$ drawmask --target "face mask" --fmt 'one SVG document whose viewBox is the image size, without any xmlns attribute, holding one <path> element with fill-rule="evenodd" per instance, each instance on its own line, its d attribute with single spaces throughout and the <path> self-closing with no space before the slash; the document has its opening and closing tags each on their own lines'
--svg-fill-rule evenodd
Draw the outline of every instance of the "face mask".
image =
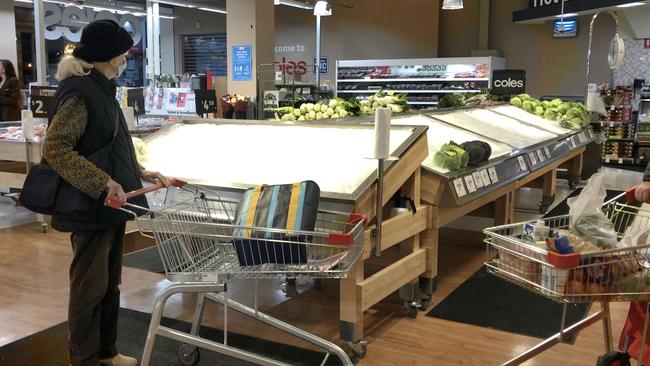
<svg viewBox="0 0 650 366">
<path fill-rule="evenodd" d="M 120 77 L 123 73 L 127 67 L 127 63 L 125 61 L 123 64 L 119 66 L 118 71 L 118 77 Z"/>
</svg>

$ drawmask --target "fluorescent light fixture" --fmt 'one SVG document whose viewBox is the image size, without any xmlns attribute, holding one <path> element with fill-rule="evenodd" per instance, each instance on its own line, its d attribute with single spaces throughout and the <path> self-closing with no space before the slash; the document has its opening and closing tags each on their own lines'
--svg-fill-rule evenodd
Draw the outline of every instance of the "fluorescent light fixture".
<svg viewBox="0 0 650 366">
<path fill-rule="evenodd" d="M 647 4 L 644 2 L 631 2 L 633 3 L 622 4 L 615 7 L 620 8 L 625 8 L 638 6 L 645 5 Z"/>
<path fill-rule="evenodd" d="M 193 8 L 195 8 L 198 7 L 192 4 L 182 3 L 173 1 L 165 0 L 154 0 L 154 2 L 170 5 L 182 7 Z"/>
<path fill-rule="evenodd" d="M 463 4 L 463 0 L 444 0 L 443 2 L 442 9 L 445 10 L 457 10 L 462 9 L 464 8 Z"/>
<path fill-rule="evenodd" d="M 199 7 L 198 10 L 202 10 L 204 11 L 220 13 L 224 14 L 228 13 L 225 10 L 214 8 Z"/>
<path fill-rule="evenodd" d="M 577 13 L 567 13 L 562 15 L 558 15 L 554 16 L 557 18 L 568 18 L 573 17 L 581 15 Z"/>
<path fill-rule="evenodd" d="M 274 5 L 284 5 L 293 7 L 297 8 L 310 10 L 314 8 L 313 7 L 301 1 L 293 0 L 274 0 Z"/>
<path fill-rule="evenodd" d="M 33 3 L 33 0 L 13 0 L 16 2 L 29 3 Z"/>
<path fill-rule="evenodd" d="M 332 12 L 331 7 L 328 1 L 320 0 L 318 1 L 317 1 L 314 7 L 314 15 L 317 16 L 331 16 Z"/>
</svg>

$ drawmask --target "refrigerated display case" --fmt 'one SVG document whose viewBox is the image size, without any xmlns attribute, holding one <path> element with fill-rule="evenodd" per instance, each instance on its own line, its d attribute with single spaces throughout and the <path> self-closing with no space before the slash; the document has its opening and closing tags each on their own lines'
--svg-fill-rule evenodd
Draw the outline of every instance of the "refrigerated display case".
<svg viewBox="0 0 650 366">
<path fill-rule="evenodd" d="M 352 97 L 365 98 L 381 90 L 407 94 L 408 104 L 415 108 L 429 108 L 438 104 L 439 99 L 448 94 L 479 92 L 483 89 L 489 88 L 493 70 L 504 69 L 506 59 L 494 57 L 467 57 L 461 58 L 401 59 L 369 60 L 341 60 L 337 62 L 336 96 L 347 99 Z"/>
</svg>

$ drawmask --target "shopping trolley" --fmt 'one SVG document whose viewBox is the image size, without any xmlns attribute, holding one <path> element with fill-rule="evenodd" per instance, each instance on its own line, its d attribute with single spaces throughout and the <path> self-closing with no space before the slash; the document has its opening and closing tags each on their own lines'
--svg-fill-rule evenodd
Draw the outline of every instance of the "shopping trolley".
<svg viewBox="0 0 650 366">
<path fill-rule="evenodd" d="M 556 334 L 503 364 L 504 365 L 518 365 L 574 335 L 583 329 L 602 320 L 606 353 L 613 351 L 609 303 L 613 301 L 633 301 L 650 299 L 650 245 L 562 255 L 533 244 L 522 239 L 524 222 L 485 229 L 487 249 L 487 260 L 485 264 L 489 272 L 504 279 L 564 305 L 559 334 Z M 620 240 L 626 233 L 632 233 L 644 229 L 650 229 L 650 210 L 630 205 L 634 197 L 634 188 L 606 202 L 601 209 L 612 222 Z M 565 325 L 568 303 L 590 303 L 597 301 L 601 303 L 601 310 L 570 326 Z M 543 219 L 545 225 L 554 230 L 568 230 L 570 217 L 566 215 Z"/>
<path fill-rule="evenodd" d="M 158 208 L 148 209 L 129 204 L 119 208 L 136 217 L 140 233 L 154 238 L 167 278 L 174 283 L 159 294 L 155 302 L 141 364 L 147 366 L 150 362 L 156 335 L 183 342 L 177 353 L 182 365 L 193 365 L 199 361 L 199 347 L 246 361 L 264 365 L 287 365 L 278 361 L 228 345 L 228 309 L 232 309 L 324 349 L 323 366 L 331 354 L 337 356 L 344 365 L 352 365 L 350 358 L 339 346 L 263 313 L 258 310 L 258 280 L 268 278 L 302 277 L 319 278 L 344 278 L 362 254 L 365 217 L 361 215 L 318 211 L 315 231 L 293 231 L 270 228 L 233 225 L 238 201 L 222 199 L 217 193 L 172 179 L 173 188 L 168 189 L 164 202 Z M 160 325 L 165 303 L 170 296 L 177 293 L 198 293 L 198 298 L 189 334 Z M 223 342 L 217 342 L 200 337 L 199 331 L 207 298 L 223 305 Z M 228 299 L 227 284 L 230 279 L 254 279 L 254 307 L 250 307 Z M 127 194 L 129 198 L 163 188 L 160 184 Z M 149 213 L 138 218 L 136 212 L 145 210 Z M 113 201 L 108 204 L 118 208 L 120 203 Z"/>
</svg>

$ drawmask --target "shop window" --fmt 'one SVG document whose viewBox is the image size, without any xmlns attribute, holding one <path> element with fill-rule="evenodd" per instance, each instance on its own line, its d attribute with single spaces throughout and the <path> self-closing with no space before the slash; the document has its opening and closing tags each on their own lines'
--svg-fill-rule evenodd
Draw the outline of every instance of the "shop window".
<svg viewBox="0 0 650 366">
<path fill-rule="evenodd" d="M 216 76 L 227 76 L 227 44 L 226 33 L 213 33 L 215 34 L 191 35 L 185 35 L 181 36 L 182 42 L 183 57 L 184 73 L 195 74 L 211 71 Z"/>
</svg>

